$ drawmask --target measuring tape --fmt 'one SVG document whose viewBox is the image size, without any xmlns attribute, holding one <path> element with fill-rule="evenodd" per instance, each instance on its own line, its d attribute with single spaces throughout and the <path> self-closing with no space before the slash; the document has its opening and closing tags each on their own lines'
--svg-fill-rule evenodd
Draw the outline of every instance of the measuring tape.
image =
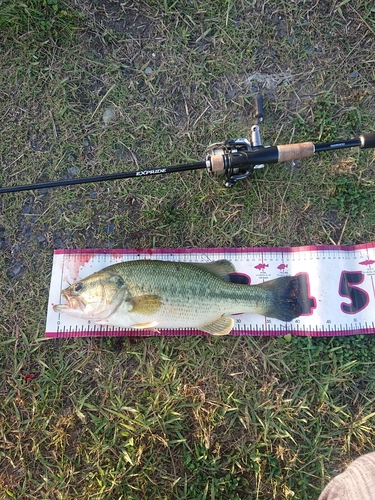
<svg viewBox="0 0 375 500">
<path fill-rule="evenodd" d="M 75 318 L 55 312 L 52 306 L 61 302 L 60 291 L 70 284 L 110 265 L 124 261 L 139 259 L 149 259 L 198 263 L 211 262 L 220 259 L 226 259 L 232 262 L 238 274 L 246 279 L 248 284 L 256 284 L 282 276 L 302 274 L 306 275 L 309 297 L 313 306 L 309 312 L 288 323 L 254 314 L 233 315 L 235 326 L 230 335 L 250 335 L 279 336 L 287 334 L 306 336 L 336 336 L 375 333 L 375 243 L 347 247 L 337 246 L 316 246 L 289 248 L 248 248 L 182 249 L 78 250 L 55 250 L 54 255 L 46 324 L 46 337 L 53 338 L 95 336 L 146 336 L 169 335 L 207 335 L 199 331 L 191 329 L 165 330 L 154 332 L 132 329 L 127 330 L 116 327 L 98 325 L 90 321 Z"/>
</svg>

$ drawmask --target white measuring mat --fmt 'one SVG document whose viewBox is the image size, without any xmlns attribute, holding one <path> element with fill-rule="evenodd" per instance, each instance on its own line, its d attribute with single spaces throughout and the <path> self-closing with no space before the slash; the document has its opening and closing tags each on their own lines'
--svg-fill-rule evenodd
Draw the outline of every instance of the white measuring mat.
<svg viewBox="0 0 375 500">
<path fill-rule="evenodd" d="M 124 261 L 139 259 L 150 259 L 199 263 L 211 262 L 220 259 L 227 259 L 234 264 L 240 280 L 252 285 L 287 275 L 303 275 L 306 299 L 304 314 L 290 322 L 286 322 L 254 314 L 233 315 L 235 326 L 230 335 L 284 335 L 288 333 L 293 335 L 326 336 L 375 333 L 375 243 L 347 247 L 331 246 L 317 246 L 290 248 L 192 249 L 174 249 L 90 250 L 55 250 L 54 255 L 46 327 L 46 337 L 50 338 L 92 336 L 144 336 L 167 335 L 207 335 L 197 330 L 187 329 L 151 331 L 135 329 L 126 330 L 116 327 L 98 325 L 90 321 L 75 318 L 54 311 L 52 305 L 62 303 L 60 291 L 79 279 L 84 278 L 107 266 Z"/>
</svg>

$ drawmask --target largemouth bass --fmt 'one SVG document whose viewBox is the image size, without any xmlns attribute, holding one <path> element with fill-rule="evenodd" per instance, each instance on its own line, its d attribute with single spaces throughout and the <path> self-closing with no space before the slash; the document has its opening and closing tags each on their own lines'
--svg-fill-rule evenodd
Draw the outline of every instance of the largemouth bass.
<svg viewBox="0 0 375 500">
<path fill-rule="evenodd" d="M 303 297 L 307 293 L 306 275 L 280 277 L 260 284 L 252 285 L 237 284 L 226 280 L 229 274 L 236 270 L 228 260 L 222 260 L 207 264 L 195 264 L 169 261 L 147 260 L 135 260 L 111 265 L 87 277 L 72 284 L 61 292 L 66 304 L 54 305 L 54 311 L 92 320 L 99 324 L 124 328 L 147 329 L 182 328 L 194 328 L 213 335 L 227 335 L 234 327 L 234 319 L 225 315 L 249 312 L 289 322 L 304 312 Z"/>
</svg>

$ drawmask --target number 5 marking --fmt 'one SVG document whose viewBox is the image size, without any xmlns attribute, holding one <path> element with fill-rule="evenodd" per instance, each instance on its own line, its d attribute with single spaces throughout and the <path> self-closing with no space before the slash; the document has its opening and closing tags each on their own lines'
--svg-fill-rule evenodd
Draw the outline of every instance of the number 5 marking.
<svg viewBox="0 0 375 500">
<path fill-rule="evenodd" d="M 349 304 L 342 302 L 341 305 L 341 310 L 347 314 L 354 314 L 366 308 L 369 303 L 369 297 L 366 291 L 356 286 L 364 282 L 364 274 L 360 271 L 356 272 L 348 271 L 342 271 L 340 279 L 339 290 L 340 296 L 349 298 L 351 302 Z"/>
</svg>

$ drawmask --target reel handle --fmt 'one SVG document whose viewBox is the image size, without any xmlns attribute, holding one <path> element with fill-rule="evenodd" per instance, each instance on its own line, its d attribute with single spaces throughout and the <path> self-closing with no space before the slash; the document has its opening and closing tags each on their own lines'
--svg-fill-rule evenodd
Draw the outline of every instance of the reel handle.
<svg viewBox="0 0 375 500">
<path fill-rule="evenodd" d="M 254 96 L 254 117 L 256 118 L 257 122 L 258 123 L 262 121 L 263 119 L 263 96 L 260 92 Z"/>
</svg>

